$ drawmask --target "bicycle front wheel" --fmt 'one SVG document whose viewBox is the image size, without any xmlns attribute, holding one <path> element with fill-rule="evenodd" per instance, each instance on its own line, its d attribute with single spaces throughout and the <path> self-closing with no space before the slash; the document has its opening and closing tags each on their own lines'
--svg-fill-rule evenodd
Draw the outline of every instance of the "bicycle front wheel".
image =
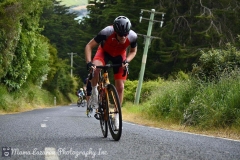
<svg viewBox="0 0 240 160">
<path fill-rule="evenodd" d="M 108 84 L 107 87 L 107 104 L 109 111 L 108 110 L 109 116 L 108 121 L 109 129 L 113 139 L 116 141 L 120 140 L 122 132 L 122 114 L 121 109 L 120 102 L 118 94 L 114 85 L 110 84 Z"/>
<path fill-rule="evenodd" d="M 80 105 L 83 107 L 87 106 L 86 105 L 86 101 L 82 99 Z"/>
<path fill-rule="evenodd" d="M 100 124 L 103 136 L 106 138 L 108 134 L 108 108 L 106 105 L 106 96 L 105 92 L 101 90 L 99 93 L 99 102 L 101 101 L 101 103 L 99 103 L 100 108 L 99 106 L 99 110 L 100 109 L 99 111 L 98 109 Z"/>
</svg>

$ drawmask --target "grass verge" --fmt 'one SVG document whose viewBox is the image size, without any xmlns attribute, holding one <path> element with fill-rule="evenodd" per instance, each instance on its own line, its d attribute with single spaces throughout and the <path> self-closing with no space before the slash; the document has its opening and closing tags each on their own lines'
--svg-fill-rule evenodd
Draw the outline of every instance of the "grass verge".
<svg viewBox="0 0 240 160">
<path fill-rule="evenodd" d="M 169 121 L 165 120 L 163 121 L 156 119 L 150 117 L 142 112 L 141 106 L 135 105 L 131 103 L 128 102 L 124 104 L 124 107 L 122 107 L 122 111 L 123 119 L 124 121 L 142 125 L 147 126 L 159 128 L 163 129 L 168 130 L 191 133 L 204 135 L 218 137 L 232 139 L 236 140 L 240 140 L 240 132 L 238 128 L 229 128 L 231 127 L 225 128 L 214 128 L 205 130 L 201 128 L 192 126 L 187 126 L 179 124 Z"/>
</svg>

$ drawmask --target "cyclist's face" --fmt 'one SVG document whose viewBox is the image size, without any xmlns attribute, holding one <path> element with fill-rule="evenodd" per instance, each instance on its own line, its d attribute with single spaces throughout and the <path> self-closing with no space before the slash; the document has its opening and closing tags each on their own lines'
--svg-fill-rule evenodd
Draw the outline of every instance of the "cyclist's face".
<svg viewBox="0 0 240 160">
<path fill-rule="evenodd" d="M 127 35 L 119 36 L 117 33 L 117 38 L 120 43 L 123 44 L 126 42 Z"/>
</svg>

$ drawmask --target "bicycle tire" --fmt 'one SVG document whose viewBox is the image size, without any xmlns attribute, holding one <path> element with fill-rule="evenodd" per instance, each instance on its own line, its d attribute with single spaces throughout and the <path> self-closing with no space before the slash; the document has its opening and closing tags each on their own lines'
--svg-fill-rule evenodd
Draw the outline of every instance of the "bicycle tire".
<svg viewBox="0 0 240 160">
<path fill-rule="evenodd" d="M 77 101 L 77 105 L 79 108 L 81 104 L 79 100 Z"/>
<path fill-rule="evenodd" d="M 85 107 L 86 103 L 87 102 L 82 99 L 80 105 L 83 107 Z"/>
<path fill-rule="evenodd" d="M 120 103 L 119 97 L 115 87 L 113 84 L 108 84 L 107 87 L 107 105 L 109 110 L 108 111 L 109 114 L 108 123 L 109 128 L 112 138 L 116 141 L 120 140 L 122 132 L 122 115 Z M 114 124 L 114 116 L 117 112 L 119 116 L 119 127 L 117 131 Z"/>
<path fill-rule="evenodd" d="M 98 109 L 99 114 L 99 118 L 101 130 L 104 137 L 105 138 L 107 137 L 108 133 L 108 109 L 106 101 L 106 95 L 104 91 L 100 91 L 99 94 L 99 102 L 102 102 L 100 103 L 99 104 L 100 107 L 98 108 L 102 110 L 99 111 Z"/>
</svg>

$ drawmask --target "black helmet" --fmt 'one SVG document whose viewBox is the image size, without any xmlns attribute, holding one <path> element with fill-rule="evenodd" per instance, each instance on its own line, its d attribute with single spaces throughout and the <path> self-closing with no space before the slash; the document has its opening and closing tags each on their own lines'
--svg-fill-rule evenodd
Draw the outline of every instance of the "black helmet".
<svg viewBox="0 0 240 160">
<path fill-rule="evenodd" d="M 123 16 L 119 16 L 114 20 L 113 25 L 114 31 L 121 36 L 124 36 L 128 34 L 131 28 L 131 23 L 129 19 L 127 17 Z"/>
</svg>

